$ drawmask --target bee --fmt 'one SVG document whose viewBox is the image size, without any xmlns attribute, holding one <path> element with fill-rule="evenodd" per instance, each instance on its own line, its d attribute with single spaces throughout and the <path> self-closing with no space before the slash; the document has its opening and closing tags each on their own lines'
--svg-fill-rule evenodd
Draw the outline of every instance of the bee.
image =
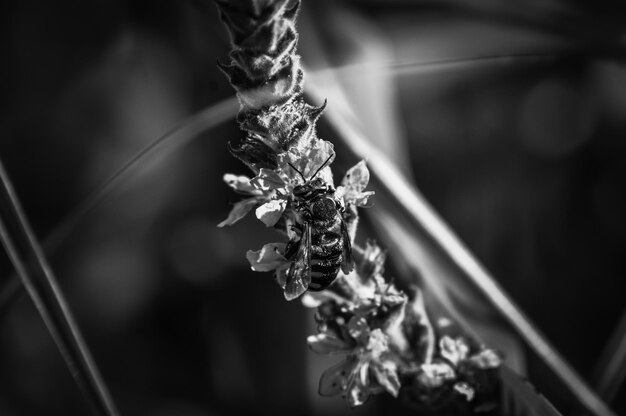
<svg viewBox="0 0 626 416">
<path fill-rule="evenodd" d="M 293 299 L 299 296 L 307 290 L 320 291 L 330 286 L 336 278 L 340 268 L 347 275 L 353 268 L 353 262 L 350 238 L 342 214 L 345 206 L 334 196 L 335 189 L 316 176 L 326 165 L 330 159 L 330 156 L 319 169 L 307 180 L 297 168 L 289 164 L 303 178 L 303 183 L 294 188 L 293 193 L 295 210 L 302 220 L 302 224 L 299 228 L 301 232 L 299 240 L 291 240 L 287 245 L 285 251 L 285 257 L 292 262 L 287 271 L 285 290 L 286 299 Z"/>
</svg>

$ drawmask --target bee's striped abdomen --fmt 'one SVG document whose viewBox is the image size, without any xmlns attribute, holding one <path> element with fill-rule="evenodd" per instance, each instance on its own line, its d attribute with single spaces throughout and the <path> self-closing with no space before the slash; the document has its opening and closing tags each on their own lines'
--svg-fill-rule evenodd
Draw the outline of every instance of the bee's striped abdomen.
<svg viewBox="0 0 626 416">
<path fill-rule="evenodd" d="M 343 239 L 341 233 L 340 224 L 341 218 L 338 214 L 330 220 L 314 220 L 312 238 L 311 269 L 311 282 L 309 285 L 309 290 L 318 291 L 326 289 L 335 279 L 337 275 L 343 259 L 342 257 Z"/>
</svg>

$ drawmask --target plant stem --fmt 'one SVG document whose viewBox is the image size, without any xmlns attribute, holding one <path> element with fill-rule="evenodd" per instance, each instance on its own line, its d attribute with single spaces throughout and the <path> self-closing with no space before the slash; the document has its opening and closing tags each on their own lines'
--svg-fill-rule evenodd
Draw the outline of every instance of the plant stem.
<svg viewBox="0 0 626 416">
<path fill-rule="evenodd" d="M 52 271 L 28 223 L 3 165 L 0 160 L 0 238 L 11 261 L 58 347 L 72 375 L 96 414 L 104 416 L 115 416 L 119 414 L 99 373 L 59 287 Z"/>
</svg>

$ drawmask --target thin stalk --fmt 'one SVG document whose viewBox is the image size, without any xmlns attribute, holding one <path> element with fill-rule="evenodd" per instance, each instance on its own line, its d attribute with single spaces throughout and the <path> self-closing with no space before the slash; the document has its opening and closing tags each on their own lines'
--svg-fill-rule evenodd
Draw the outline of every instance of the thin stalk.
<svg viewBox="0 0 626 416">
<path fill-rule="evenodd" d="M 572 393 L 590 411 L 599 416 L 615 416 L 614 412 L 605 404 L 580 376 L 536 328 L 529 319 L 513 301 L 447 225 L 415 187 L 411 185 L 382 152 L 378 151 L 358 128 L 340 111 L 328 111 L 325 118 L 339 133 L 339 137 L 355 158 L 367 159 L 370 172 L 379 179 L 381 190 L 405 215 L 421 233 L 425 233 L 432 243 L 445 254 L 450 262 L 467 276 L 468 280 L 483 294 L 493 306 L 510 324 L 561 380 Z M 307 84 L 307 91 L 320 103 L 323 99 L 323 93 L 310 78 Z"/>
<path fill-rule="evenodd" d="M 14 273 L 9 276 L 5 285 L 4 284 L 0 293 L 0 318 L 6 314 L 13 304 L 19 297 L 22 292 L 23 287 L 17 277 Z"/>
<path fill-rule="evenodd" d="M 142 162 L 146 162 L 151 157 L 156 155 L 158 151 L 169 145 L 169 152 L 187 143 L 201 133 L 214 127 L 232 118 L 237 111 L 237 100 L 233 97 L 219 102 L 185 119 L 164 134 L 148 144 L 129 159 L 119 168 L 100 186 L 71 212 L 66 217 L 54 231 L 45 241 L 46 253 L 53 254 L 59 246 L 61 242 L 65 240 L 82 220 L 98 206 L 110 196 L 117 186 L 132 175 Z"/>
<path fill-rule="evenodd" d="M 600 396 L 610 403 L 614 398 L 626 378 L 626 311 L 624 311 L 619 322 L 600 357 L 594 371 L 594 383 Z"/>
<path fill-rule="evenodd" d="M 429 60 L 403 60 L 356 63 L 350 64 L 307 72 L 311 76 L 317 79 L 321 79 L 328 75 L 338 75 L 356 77 L 363 74 L 363 69 L 377 69 L 396 76 L 412 76 L 423 73 L 428 73 L 458 69 L 468 69 L 472 67 L 483 65 L 492 65 L 528 63 L 551 62 L 568 59 L 588 57 L 582 52 L 571 51 L 565 52 L 548 52 L 537 52 L 481 55 L 463 58 L 449 58 Z"/>
<path fill-rule="evenodd" d="M 433 6 L 458 12 L 462 16 L 468 16 L 494 23 L 500 26 L 504 24 L 547 33 L 572 42 L 584 47 L 598 57 L 619 62 L 626 62 L 626 43 L 623 39 L 623 20 L 621 15 L 606 8 L 601 12 L 591 12 L 583 7 L 576 6 L 575 2 L 546 2 L 541 0 L 521 2 L 505 2 L 497 0 L 476 0 L 472 1 L 458 0 L 387 0 L 385 7 L 393 4 L 405 6 L 409 5 L 418 10 L 420 6 Z M 383 2 L 379 0 L 350 0 L 355 3 L 373 3 L 380 6 Z"/>
<path fill-rule="evenodd" d="M 72 375 L 91 406 L 95 414 L 105 416 L 115 416 L 119 414 L 99 373 L 59 287 L 52 271 L 30 227 L 2 163 L 0 160 L 0 205 L 2 209 L 0 217 L 0 238 L 11 261 L 58 347 Z"/>
<path fill-rule="evenodd" d="M 81 221 L 112 194 L 116 187 L 131 176 L 140 165 L 154 156 L 167 145 L 170 152 L 188 142 L 203 132 L 233 118 L 237 111 L 237 100 L 233 97 L 221 101 L 189 117 L 144 147 L 118 169 L 101 185 L 85 199 L 63 219 L 43 241 L 43 247 L 45 252 L 49 257 L 54 255 L 59 248 Z M 0 296 L 0 315 L 1 317 L 20 296 L 22 292 L 22 287 L 19 283 L 17 275 L 13 273 L 8 277 L 7 282 Z"/>
</svg>

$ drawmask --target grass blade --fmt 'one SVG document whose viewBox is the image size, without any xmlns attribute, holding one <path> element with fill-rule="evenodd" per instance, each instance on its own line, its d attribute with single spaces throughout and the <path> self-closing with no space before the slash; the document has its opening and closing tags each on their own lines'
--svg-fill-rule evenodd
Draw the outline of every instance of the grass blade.
<svg viewBox="0 0 626 416">
<path fill-rule="evenodd" d="M 13 304 L 19 297 L 22 292 L 23 287 L 21 283 L 15 274 L 11 274 L 5 285 L 2 288 L 0 295 L 0 318 L 4 316 L 8 311 Z"/>
<path fill-rule="evenodd" d="M 546 398 L 536 391 L 534 387 L 528 381 L 523 379 L 509 368 L 506 366 L 501 366 L 500 373 L 502 380 L 502 413 L 509 416 L 562 416 Z"/>
<path fill-rule="evenodd" d="M 626 310 L 622 315 L 618 324 L 600 357 L 594 371 L 594 383 L 598 392 L 607 402 L 611 402 L 626 379 Z"/>
<path fill-rule="evenodd" d="M 585 408 L 599 416 L 614 416 L 613 412 L 596 394 L 536 328 L 494 279 L 471 253 L 420 193 L 415 189 L 383 154 L 377 150 L 359 129 L 344 114 L 348 110 L 334 109 L 326 113 L 326 118 L 339 134 L 340 138 L 355 158 L 368 160 L 368 165 L 373 177 L 377 178 L 383 192 L 382 198 L 387 198 L 400 209 L 418 233 L 422 233 L 440 251 L 445 254 L 446 260 L 461 271 L 471 285 L 476 288 L 552 370 Z M 316 102 L 323 102 L 323 93 L 310 78 L 307 83 L 308 91 Z"/>
<path fill-rule="evenodd" d="M 113 173 L 109 178 L 71 212 L 66 217 L 54 230 L 44 243 L 46 251 L 49 255 L 54 253 L 62 241 L 66 239 L 79 222 L 83 220 L 89 213 L 105 200 L 115 190 L 117 186 L 132 175 L 138 167 L 167 146 L 169 152 L 187 143 L 201 133 L 233 118 L 238 109 L 238 100 L 233 97 L 221 101 L 193 115 L 182 121 L 170 130 L 144 147 Z"/>
<path fill-rule="evenodd" d="M 1 161 L 0 162 L 0 238 L 11 261 L 58 347 L 72 375 L 96 414 L 104 416 L 114 416 L 119 414 L 97 369 L 53 274 L 29 225 Z"/>
<path fill-rule="evenodd" d="M 147 145 L 133 156 L 110 176 L 107 180 L 65 217 L 43 241 L 43 249 L 48 256 L 53 256 L 65 240 L 82 220 L 100 204 L 107 199 L 120 183 L 132 175 L 139 166 L 168 145 L 169 152 L 195 138 L 202 132 L 210 129 L 234 117 L 238 109 L 238 104 L 236 98 L 232 97 L 219 102 L 189 117 L 170 130 Z M 22 286 L 18 283 L 18 275 L 12 274 L 9 278 L 0 296 L 0 317 L 12 305 L 22 292 Z"/>
</svg>

